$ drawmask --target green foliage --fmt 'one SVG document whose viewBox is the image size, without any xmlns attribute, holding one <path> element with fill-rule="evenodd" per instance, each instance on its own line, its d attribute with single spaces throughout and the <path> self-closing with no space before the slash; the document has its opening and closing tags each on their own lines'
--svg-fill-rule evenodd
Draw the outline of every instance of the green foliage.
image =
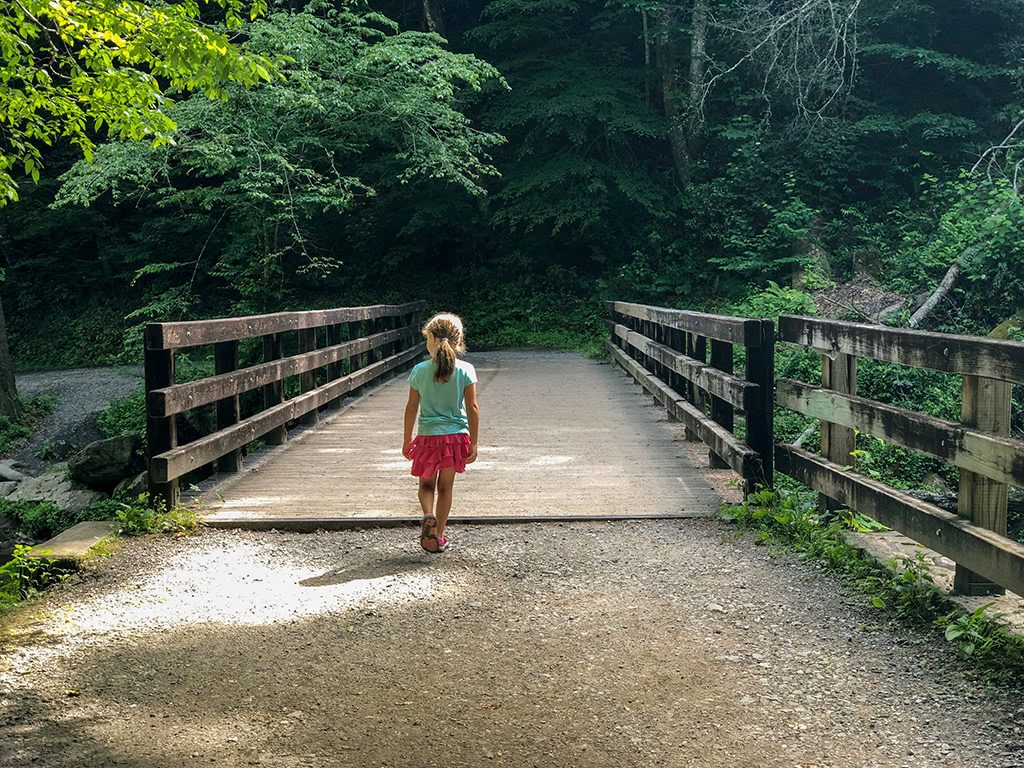
<svg viewBox="0 0 1024 768">
<path fill-rule="evenodd" d="M 91 159 L 95 149 L 95 137 L 101 130 L 110 136 L 163 144 L 170 141 L 175 122 L 164 111 L 167 100 L 164 88 L 174 91 L 198 90 L 210 97 L 223 97 L 226 81 L 250 86 L 273 77 L 273 60 L 242 49 L 232 39 L 245 15 L 255 17 L 266 9 L 264 0 L 249 5 L 239 0 L 179 3 L 98 0 L 88 4 L 51 3 L 40 0 L 7 3 L 0 14 L 0 78 L 6 86 L 0 91 L 0 113 L 5 114 L 5 130 L 0 148 L 0 206 L 19 197 L 14 175 L 20 172 L 38 182 L 43 162 L 42 148 L 66 139 Z M 213 24 L 216 12 L 221 12 L 221 24 Z"/>
<path fill-rule="evenodd" d="M 66 580 L 71 575 L 66 569 L 44 557 L 30 557 L 29 553 L 32 548 L 24 545 L 16 545 L 11 559 L 0 566 L 0 608 L 8 607 L 20 601 L 29 599 L 48 587 Z M 47 551 L 36 554 L 45 555 Z"/>
<path fill-rule="evenodd" d="M 35 540 L 43 540 L 54 536 L 77 522 L 73 521 L 52 502 L 13 501 L 6 499 L 0 499 L 0 515 L 6 516 L 12 520 L 20 531 Z"/>
<path fill-rule="evenodd" d="M 27 438 L 32 435 L 41 422 L 52 412 L 56 405 L 57 400 L 55 396 L 45 395 L 35 395 L 22 403 L 22 414 L 20 419 L 14 420 L 0 415 L 0 454 L 8 454 L 12 452 Z"/>
<path fill-rule="evenodd" d="M 121 535 L 134 536 L 150 534 L 188 533 L 196 530 L 200 524 L 198 512 L 193 508 L 180 504 L 170 509 L 161 500 L 151 505 L 148 494 L 142 494 L 130 502 L 115 502 L 119 508 L 117 512 L 117 533 Z"/>
<path fill-rule="evenodd" d="M 111 437 L 123 435 L 136 435 L 144 438 L 146 429 L 146 400 L 144 388 L 140 386 L 138 390 L 133 394 L 113 402 L 100 414 L 97 420 L 98 427 L 106 436 Z"/>
</svg>

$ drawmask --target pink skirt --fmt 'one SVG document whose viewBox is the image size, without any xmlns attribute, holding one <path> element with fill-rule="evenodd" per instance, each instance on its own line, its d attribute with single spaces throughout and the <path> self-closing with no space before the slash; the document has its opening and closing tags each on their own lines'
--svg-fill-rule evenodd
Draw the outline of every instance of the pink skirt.
<svg viewBox="0 0 1024 768">
<path fill-rule="evenodd" d="M 470 435 L 462 433 L 439 435 L 422 435 L 414 438 L 410 451 L 413 462 L 410 474 L 419 477 L 434 477 L 441 469 L 454 468 L 457 473 L 464 473 L 470 448 Z"/>
</svg>

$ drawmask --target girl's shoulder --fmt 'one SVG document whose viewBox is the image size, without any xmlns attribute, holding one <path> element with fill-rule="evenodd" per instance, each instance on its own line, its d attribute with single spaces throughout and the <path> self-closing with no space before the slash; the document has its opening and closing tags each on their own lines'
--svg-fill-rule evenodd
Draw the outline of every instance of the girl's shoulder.
<svg viewBox="0 0 1024 768">
<path fill-rule="evenodd" d="M 477 379 L 475 368 L 472 364 L 459 358 L 456 362 L 456 370 L 462 374 L 464 378 L 468 379 L 468 383 L 476 383 Z"/>
</svg>

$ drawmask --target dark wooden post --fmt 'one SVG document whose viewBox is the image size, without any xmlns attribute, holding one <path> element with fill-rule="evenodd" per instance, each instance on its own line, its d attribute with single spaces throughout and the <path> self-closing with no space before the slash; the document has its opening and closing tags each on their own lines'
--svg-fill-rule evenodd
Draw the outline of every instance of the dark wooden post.
<svg viewBox="0 0 1024 768">
<path fill-rule="evenodd" d="M 336 324 L 327 327 L 327 347 L 335 346 L 342 343 L 342 334 L 340 325 Z M 327 365 L 327 379 L 328 383 L 341 378 L 342 374 L 342 369 L 340 359 Z M 338 397 L 331 400 L 327 403 L 326 407 L 330 409 L 340 409 L 342 397 Z"/>
<path fill-rule="evenodd" d="M 219 375 L 237 370 L 238 366 L 238 340 L 231 340 L 214 344 L 214 357 L 215 373 Z M 218 400 L 216 404 L 216 426 L 218 431 L 238 423 L 240 417 L 239 398 L 237 394 L 229 397 Z M 229 473 L 238 472 L 241 467 L 241 449 L 235 449 L 218 458 L 216 463 L 218 471 Z"/>
<path fill-rule="evenodd" d="M 760 483 L 769 488 L 773 487 L 774 479 L 774 440 L 773 431 L 774 409 L 774 354 L 775 340 L 774 323 L 769 320 L 762 320 L 760 324 L 760 339 L 758 344 L 746 346 L 746 379 L 758 385 L 758 406 L 756 412 L 746 414 L 747 432 L 747 442 L 761 457 L 761 477 L 747 479 L 747 485 Z M 747 493 L 752 492 L 756 488 L 747 487 Z"/>
<path fill-rule="evenodd" d="M 148 485 L 151 503 L 158 503 L 159 499 L 170 509 L 177 505 L 180 499 L 178 479 L 173 479 L 167 482 L 154 483 L 152 471 L 152 458 L 177 446 L 176 416 L 156 417 L 149 415 L 147 410 L 147 457 Z M 162 339 L 159 325 L 154 324 L 147 327 L 145 335 L 146 343 L 144 354 L 144 380 L 148 403 L 149 393 L 155 390 L 175 385 L 175 353 L 173 349 L 150 348 L 162 346 Z"/>
<path fill-rule="evenodd" d="M 362 337 L 363 324 L 360 320 L 348 323 L 348 336 L 349 340 L 356 340 Z M 349 374 L 355 373 L 363 367 L 361 353 L 357 353 L 349 357 Z M 361 388 L 350 389 L 350 395 L 355 396 L 359 394 Z"/>
<path fill-rule="evenodd" d="M 718 370 L 732 374 L 734 369 L 732 345 L 728 342 L 712 339 L 710 365 Z M 711 396 L 711 417 L 731 433 L 734 429 L 734 409 L 731 403 L 716 397 Z M 710 450 L 709 457 L 710 466 L 714 468 L 725 468 L 729 466 L 726 461 Z"/>
<path fill-rule="evenodd" d="M 1003 436 L 1009 436 L 1011 416 L 1011 384 L 1000 380 L 965 374 L 963 378 L 963 394 L 961 422 L 968 427 Z M 1007 485 L 961 468 L 958 501 L 958 514 L 985 528 L 1005 536 L 1007 531 L 1008 489 Z M 1006 591 L 1001 587 L 957 563 L 954 578 L 954 592 L 967 595 L 999 595 Z"/>
<path fill-rule="evenodd" d="M 316 328 L 298 330 L 298 350 L 299 354 L 316 350 Z M 300 374 L 300 392 L 305 393 L 311 391 L 317 387 L 315 369 Z M 311 426 L 316 424 L 318 420 L 318 409 L 313 409 L 300 417 L 300 423 L 305 426 Z"/>
<path fill-rule="evenodd" d="M 263 357 L 265 362 L 269 362 L 283 358 L 283 337 L 281 333 L 274 333 L 263 337 Z M 264 409 L 270 408 L 283 402 L 283 380 L 280 379 L 263 387 L 263 399 Z M 265 435 L 264 440 L 269 445 L 283 445 L 287 440 L 287 429 L 285 424 L 274 428 Z"/>
<path fill-rule="evenodd" d="M 823 386 L 844 394 L 856 394 L 857 357 L 843 353 L 822 354 L 822 378 Z M 851 464 L 851 454 L 856 448 L 854 430 L 824 421 L 821 425 L 821 453 L 828 460 L 844 466 Z M 819 497 L 819 508 L 823 510 L 833 510 L 843 506 L 821 493 Z"/>
</svg>

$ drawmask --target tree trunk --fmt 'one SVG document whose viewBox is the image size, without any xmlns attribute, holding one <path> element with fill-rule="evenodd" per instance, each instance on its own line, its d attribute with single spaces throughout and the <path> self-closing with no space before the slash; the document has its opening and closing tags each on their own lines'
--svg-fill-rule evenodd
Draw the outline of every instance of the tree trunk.
<svg viewBox="0 0 1024 768">
<path fill-rule="evenodd" d="M 441 8 L 440 0 L 423 0 L 422 5 L 423 9 L 424 23 L 427 31 L 445 36 L 443 14 Z"/>
<path fill-rule="evenodd" d="M 692 158 L 699 153 L 702 141 L 703 112 L 702 108 L 704 96 L 706 61 L 706 48 L 709 17 L 707 0 L 695 0 L 692 16 L 689 79 L 689 94 L 687 136 L 688 155 Z"/>
<path fill-rule="evenodd" d="M 21 407 L 16 388 L 13 361 L 9 349 L 5 317 L 3 310 L 2 299 L 0 299 L 0 415 L 13 420 L 20 418 L 21 414 Z"/>
<path fill-rule="evenodd" d="M 677 10 L 670 8 L 661 9 L 657 17 L 659 29 L 657 45 L 658 64 L 662 81 L 662 92 L 665 114 L 669 124 L 668 133 L 674 163 L 681 182 L 685 186 L 691 178 L 693 159 L 700 150 L 703 119 L 701 107 L 703 102 L 706 72 L 706 49 L 709 24 L 708 0 L 695 0 L 691 12 L 688 73 L 684 81 L 673 35 L 678 29 Z M 685 90 L 686 103 L 681 103 L 680 97 Z"/>
<path fill-rule="evenodd" d="M 684 185 L 689 181 L 691 160 L 688 149 L 685 111 L 679 103 L 680 66 L 671 33 L 677 27 L 676 12 L 671 8 L 664 8 L 656 15 L 659 28 L 657 43 L 657 61 L 661 77 L 663 105 L 668 124 L 667 132 L 674 164 L 680 179 Z"/>
</svg>

